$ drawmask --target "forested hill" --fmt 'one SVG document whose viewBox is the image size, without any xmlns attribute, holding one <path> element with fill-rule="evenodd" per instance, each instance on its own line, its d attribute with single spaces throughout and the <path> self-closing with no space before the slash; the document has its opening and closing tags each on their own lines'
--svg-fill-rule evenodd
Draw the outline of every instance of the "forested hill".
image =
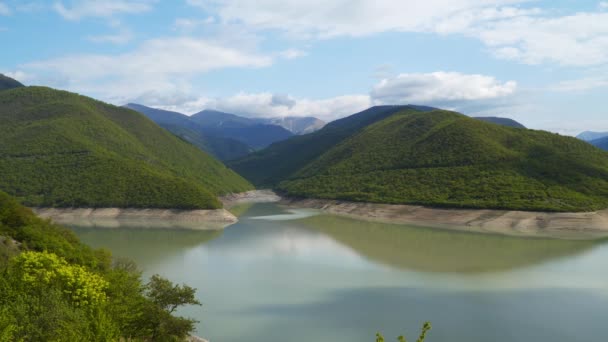
<svg viewBox="0 0 608 342">
<path fill-rule="evenodd" d="M 192 145 L 176 137 L 135 111 L 106 104 L 77 94 L 41 87 L 22 87 L 0 92 L 0 188 L 30 206 L 73 207 L 134 207 L 157 208 L 216 208 L 222 206 L 216 197 L 221 194 L 244 191 L 253 188 L 248 182 L 213 158 Z"/>
<path fill-rule="evenodd" d="M 310 140 L 319 146 L 303 163 L 302 158 L 295 157 L 296 167 L 288 163 L 286 167 L 275 159 L 285 155 L 288 162 L 294 159 L 292 155 L 299 156 L 300 146 L 294 138 L 258 153 L 257 160 L 249 158 L 234 165 L 241 171 L 257 162 L 259 167 L 272 174 L 280 174 L 282 182 L 276 188 L 292 196 L 386 203 L 417 204 L 432 206 L 553 211 L 589 211 L 608 207 L 608 154 L 580 140 L 547 132 L 507 127 L 476 120 L 458 113 L 439 110 L 424 112 L 407 107 L 385 112 L 381 120 L 371 120 L 360 129 L 350 129 L 343 139 L 335 134 Z M 243 172 L 245 176 L 257 182 L 257 173 Z M 343 122 L 356 123 L 359 118 L 348 117 Z"/>
<path fill-rule="evenodd" d="M 361 129 L 370 124 L 383 119 L 401 110 L 406 110 L 418 112 L 418 110 L 407 106 L 376 106 L 348 117 L 333 121 L 320 130 L 310 134 L 293 137 L 287 140 L 275 143 L 265 149 L 227 164 L 258 187 L 274 186 L 343 140 L 354 134 Z"/>
</svg>

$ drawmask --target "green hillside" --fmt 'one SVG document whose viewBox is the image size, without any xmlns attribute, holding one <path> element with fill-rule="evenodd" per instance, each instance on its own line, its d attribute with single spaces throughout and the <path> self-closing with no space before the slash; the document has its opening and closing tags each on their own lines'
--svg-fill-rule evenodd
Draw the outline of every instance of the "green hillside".
<svg viewBox="0 0 608 342">
<path fill-rule="evenodd" d="M 216 208 L 221 206 L 216 195 L 252 189 L 249 183 L 219 162 L 192 145 L 176 137 L 135 111 L 106 104 L 77 94 L 40 87 L 24 87 L 0 92 L 0 188 L 30 206 L 77 207 L 139 207 L 162 208 Z"/>
<path fill-rule="evenodd" d="M 194 329 L 194 320 L 174 316 L 164 302 L 169 299 L 171 305 L 198 304 L 194 297 L 195 290 L 185 285 L 175 285 L 163 278 L 154 275 L 148 284 L 144 284 L 135 264 L 123 259 L 113 261 L 110 253 L 104 250 L 94 250 L 80 242 L 72 231 L 39 218 L 8 195 L 0 191 L 0 285 L 0 341 L 183 341 Z"/>
<path fill-rule="evenodd" d="M 318 154 L 315 159 L 285 179 L 277 188 L 290 195 L 308 197 L 387 203 L 418 204 L 431 206 L 553 211 L 588 211 L 608 207 L 608 154 L 580 140 L 546 132 L 511 128 L 475 120 L 457 113 L 439 110 L 427 113 L 405 110 L 370 125 L 323 153 Z"/>
<path fill-rule="evenodd" d="M 256 185 L 260 187 L 274 186 L 294 173 L 335 145 L 370 124 L 383 119 L 401 110 L 407 110 L 418 113 L 418 110 L 408 106 L 376 106 L 348 117 L 331 122 L 320 130 L 313 133 L 295 137 L 273 144 L 265 149 L 240 159 L 227 163 L 230 167 Z"/>
</svg>

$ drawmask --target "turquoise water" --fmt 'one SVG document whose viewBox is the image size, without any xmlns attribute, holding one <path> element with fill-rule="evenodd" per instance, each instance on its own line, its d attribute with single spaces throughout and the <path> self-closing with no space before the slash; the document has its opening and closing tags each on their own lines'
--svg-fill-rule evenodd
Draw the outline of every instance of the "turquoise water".
<svg viewBox="0 0 608 342">
<path fill-rule="evenodd" d="M 73 228 L 84 242 L 94 246 L 109 248 L 116 256 L 132 258 L 141 266 L 146 276 L 158 273 L 175 281 L 196 287 L 203 306 L 183 309 L 180 313 L 199 320 L 198 334 L 215 342 L 249 341 L 256 342 L 312 341 L 353 342 L 374 341 L 375 331 L 382 331 L 389 340 L 403 332 L 414 342 L 420 326 L 426 319 L 434 324 L 427 341 L 433 342 L 544 341 L 605 341 L 608 331 L 608 245 L 601 241 L 571 241 L 515 238 L 454 232 L 366 222 L 319 214 L 312 210 L 286 211 L 273 204 L 257 204 L 240 208 L 240 222 L 219 232 L 141 229 L 133 228 L 103 229 Z"/>
</svg>

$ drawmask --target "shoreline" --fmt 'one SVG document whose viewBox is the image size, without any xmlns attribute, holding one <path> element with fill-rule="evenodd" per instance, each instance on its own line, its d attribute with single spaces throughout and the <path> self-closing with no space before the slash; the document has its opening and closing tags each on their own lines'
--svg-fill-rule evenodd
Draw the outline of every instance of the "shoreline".
<svg viewBox="0 0 608 342">
<path fill-rule="evenodd" d="M 484 209 L 453 209 L 433 208 L 411 205 L 383 204 L 335 200 L 282 198 L 280 204 L 294 208 L 309 208 L 318 209 L 326 213 L 364 220 L 396 224 L 404 224 L 416 226 L 469 232 L 497 234 L 522 237 L 544 237 L 566 239 L 596 239 L 608 237 L 608 209 L 594 212 L 572 213 L 532 212 Z"/>
<path fill-rule="evenodd" d="M 246 203 L 271 203 L 278 202 L 283 199 L 273 191 L 268 189 L 261 189 L 259 190 L 253 190 L 245 192 L 239 193 L 235 193 L 220 197 L 219 199 L 224 204 L 224 208 L 228 209 L 236 205 Z"/>
<path fill-rule="evenodd" d="M 100 228 L 116 228 L 124 226 L 147 228 L 169 228 L 203 230 L 219 230 L 239 221 L 234 215 L 225 209 L 201 210 L 152 209 L 118 208 L 31 208 L 35 214 L 44 219 L 49 219 L 56 223 L 83 227 Z"/>
</svg>

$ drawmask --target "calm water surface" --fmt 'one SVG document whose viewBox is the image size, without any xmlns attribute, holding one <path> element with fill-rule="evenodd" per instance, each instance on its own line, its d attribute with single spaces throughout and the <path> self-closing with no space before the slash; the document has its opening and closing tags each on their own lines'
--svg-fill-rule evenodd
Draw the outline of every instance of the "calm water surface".
<svg viewBox="0 0 608 342">
<path fill-rule="evenodd" d="M 117 256 L 132 258 L 141 266 L 146 276 L 158 273 L 175 281 L 196 287 L 203 307 L 186 308 L 179 313 L 200 320 L 197 333 L 215 342 L 225 341 L 274 342 L 294 341 L 371 342 L 377 330 L 392 338 L 404 332 L 414 341 L 422 321 L 429 320 L 433 325 L 428 342 L 550 341 L 555 342 L 605 341 L 608 334 L 608 245 L 602 241 L 570 241 L 539 239 L 524 239 L 463 233 L 366 222 L 319 214 L 312 210 L 286 211 L 272 203 L 239 207 L 240 222 L 219 232 L 134 229 L 130 228 L 110 229 L 73 228 L 84 242 L 94 246 L 108 248 Z"/>
</svg>

